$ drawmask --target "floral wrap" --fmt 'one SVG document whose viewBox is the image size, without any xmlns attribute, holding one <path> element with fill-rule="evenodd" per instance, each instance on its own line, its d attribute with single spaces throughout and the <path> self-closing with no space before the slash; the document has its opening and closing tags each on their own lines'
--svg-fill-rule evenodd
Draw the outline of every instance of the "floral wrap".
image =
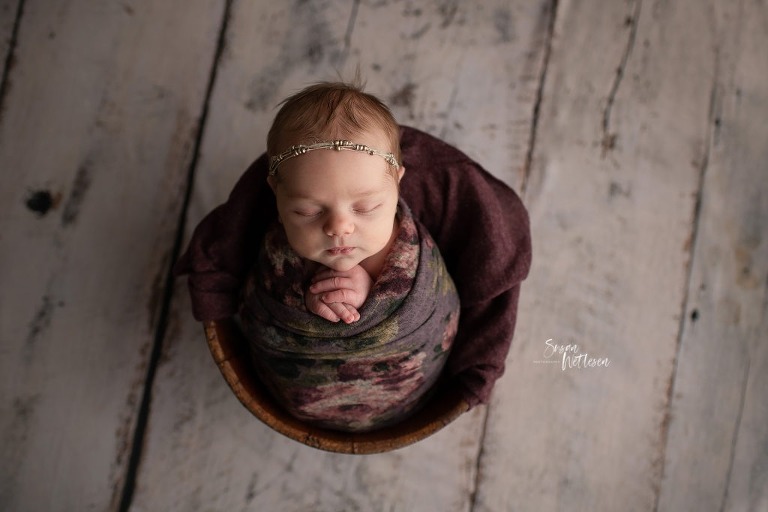
<svg viewBox="0 0 768 512">
<path fill-rule="evenodd" d="M 399 231 L 382 271 L 359 311 L 360 320 L 351 324 L 332 323 L 308 311 L 303 301 L 310 279 L 303 260 L 290 247 L 281 226 L 276 223 L 265 234 L 258 261 L 245 283 L 239 321 L 249 342 L 256 370 L 260 378 L 282 405 L 297 418 L 323 427 L 347 431 L 368 431 L 395 423 L 416 410 L 425 400 L 441 372 L 457 330 L 459 317 L 459 297 L 436 245 L 425 229 L 412 218 L 409 208 L 401 200 L 398 207 Z"/>
</svg>

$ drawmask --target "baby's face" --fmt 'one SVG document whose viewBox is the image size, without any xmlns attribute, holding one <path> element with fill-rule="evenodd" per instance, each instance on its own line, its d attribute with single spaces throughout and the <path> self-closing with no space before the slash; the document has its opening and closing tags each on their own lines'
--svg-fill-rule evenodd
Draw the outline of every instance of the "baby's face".
<svg viewBox="0 0 768 512">
<path fill-rule="evenodd" d="M 290 245 L 301 256 L 338 271 L 346 271 L 387 249 L 393 236 L 398 196 L 397 181 L 402 174 L 402 167 L 398 173 L 393 173 L 390 166 L 382 157 L 354 151 L 316 150 L 282 162 L 278 171 L 279 179 L 270 178 L 270 183 L 276 195 L 278 211 Z M 356 136 L 353 142 L 365 144 L 388 152 L 388 143 L 381 133 Z"/>
</svg>

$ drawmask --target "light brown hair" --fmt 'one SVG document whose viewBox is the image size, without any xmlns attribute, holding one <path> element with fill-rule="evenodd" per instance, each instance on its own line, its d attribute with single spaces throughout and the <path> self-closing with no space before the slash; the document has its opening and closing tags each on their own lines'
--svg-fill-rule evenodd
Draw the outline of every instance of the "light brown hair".
<svg viewBox="0 0 768 512">
<path fill-rule="evenodd" d="M 383 131 L 390 144 L 390 148 L 374 148 L 379 150 L 392 152 L 399 163 L 401 156 L 399 142 L 399 127 L 388 107 L 376 97 L 363 91 L 363 86 L 356 81 L 355 83 L 335 82 L 320 82 L 306 88 L 284 100 L 281 107 L 274 120 L 267 137 L 267 152 L 270 157 L 274 156 L 296 144 L 305 144 L 334 139 L 348 139 L 355 142 L 355 133 L 379 128 Z"/>
</svg>

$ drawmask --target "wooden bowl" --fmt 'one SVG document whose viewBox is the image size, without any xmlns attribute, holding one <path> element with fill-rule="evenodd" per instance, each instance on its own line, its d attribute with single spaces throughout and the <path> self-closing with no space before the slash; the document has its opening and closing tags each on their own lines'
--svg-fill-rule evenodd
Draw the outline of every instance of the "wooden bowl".
<svg viewBox="0 0 768 512">
<path fill-rule="evenodd" d="M 351 454 L 366 454 L 386 452 L 409 445 L 425 438 L 440 430 L 469 409 L 468 405 L 453 386 L 440 386 L 425 406 L 412 416 L 393 426 L 370 432 L 360 433 L 351 433 L 329 430 L 306 424 L 290 415 L 281 408 L 254 374 L 247 351 L 245 338 L 232 318 L 227 320 L 205 322 L 204 326 L 208 345 L 215 361 L 228 384 L 241 403 L 255 416 L 272 429 L 290 438 L 309 446 L 326 451 Z"/>
</svg>

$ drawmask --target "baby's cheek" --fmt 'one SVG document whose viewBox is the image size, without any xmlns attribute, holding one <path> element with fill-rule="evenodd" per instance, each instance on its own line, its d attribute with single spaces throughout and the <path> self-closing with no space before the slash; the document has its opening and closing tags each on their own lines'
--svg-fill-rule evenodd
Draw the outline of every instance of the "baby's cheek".
<svg viewBox="0 0 768 512">
<path fill-rule="evenodd" d="M 313 245 L 312 238 L 306 233 L 300 230 L 287 230 L 286 231 L 288 242 L 295 252 L 296 251 L 301 257 L 307 257 L 312 251 Z"/>
</svg>

